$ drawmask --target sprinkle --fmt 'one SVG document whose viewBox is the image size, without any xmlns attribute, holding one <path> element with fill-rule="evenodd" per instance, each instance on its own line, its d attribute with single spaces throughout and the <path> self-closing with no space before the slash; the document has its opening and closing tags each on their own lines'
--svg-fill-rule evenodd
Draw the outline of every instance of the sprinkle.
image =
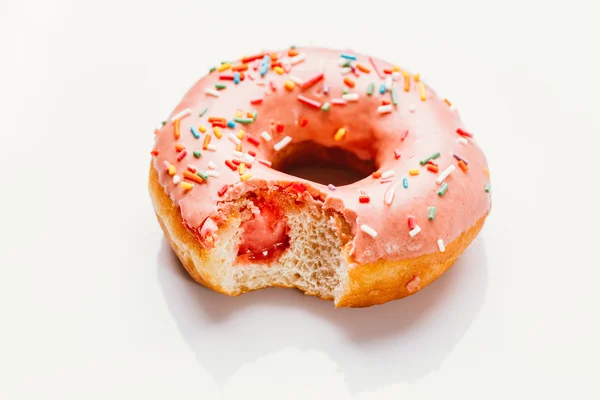
<svg viewBox="0 0 600 400">
<path fill-rule="evenodd" d="M 304 90 L 305 90 L 313 86 L 325 77 L 323 73 L 320 73 L 315 76 L 305 81 L 301 84 L 301 89 Z"/>
<path fill-rule="evenodd" d="M 173 178 L 173 183 L 176 185 L 181 182 L 181 177 L 178 175 L 174 175 Z"/>
<path fill-rule="evenodd" d="M 180 120 L 178 119 L 174 121 L 174 135 L 175 139 L 179 139 L 180 137 Z"/>
<path fill-rule="evenodd" d="M 322 105 L 321 110 L 325 112 L 329 110 L 330 109 L 330 105 L 332 105 L 328 102 L 326 102 Z"/>
<path fill-rule="evenodd" d="M 372 228 L 369 226 L 365 224 L 362 224 L 360 227 L 361 231 L 367 234 L 373 238 L 374 238 L 377 236 L 377 232 Z"/>
<path fill-rule="evenodd" d="M 368 84 L 366 91 L 367 95 L 370 96 L 372 95 L 374 91 L 375 86 L 376 85 L 372 82 Z"/>
<path fill-rule="evenodd" d="M 379 106 L 377 110 L 379 112 L 377 113 L 383 114 L 390 113 L 394 110 L 393 109 L 392 105 L 381 105 L 383 106 Z"/>
<path fill-rule="evenodd" d="M 368 73 L 367 74 L 371 72 L 369 68 L 359 63 L 356 66 L 358 70 L 359 70 L 364 73 Z"/>
<path fill-rule="evenodd" d="M 413 216 L 408 216 L 408 226 L 410 230 L 414 229 L 417 225 L 416 224 L 416 218 Z"/>
<path fill-rule="evenodd" d="M 300 94 L 297 97 L 298 100 L 303 103 L 311 106 L 315 108 L 320 109 L 321 107 L 321 103 L 318 102 Z"/>
<path fill-rule="evenodd" d="M 305 127 L 308 123 L 308 119 L 304 118 L 306 117 L 301 117 L 299 121 L 300 128 L 301 127 Z"/>
<path fill-rule="evenodd" d="M 438 239 L 437 244 L 439 249 L 441 253 L 445 252 L 445 246 L 443 240 L 444 239 Z"/>
<path fill-rule="evenodd" d="M 345 128 L 339 128 L 336 133 L 335 132 L 334 139 L 335 141 L 339 141 L 345 136 L 346 132 Z"/>
<path fill-rule="evenodd" d="M 401 135 L 401 141 L 404 141 L 406 138 L 409 132 L 408 130 L 404 130 Z"/>
<path fill-rule="evenodd" d="M 244 175 L 246 172 L 246 167 L 245 163 L 240 163 L 238 167 L 239 173 L 240 175 Z"/>
<path fill-rule="evenodd" d="M 226 193 L 228 189 L 228 185 L 224 185 L 219 189 L 217 193 L 219 197 L 221 197 Z"/>
<path fill-rule="evenodd" d="M 385 83 L 381 83 L 380 86 L 379 92 L 382 94 L 384 94 L 386 92 L 386 88 Z"/>
<path fill-rule="evenodd" d="M 264 131 L 261 133 L 261 137 L 267 142 L 269 142 L 272 138 L 270 134 L 268 132 Z"/>
<path fill-rule="evenodd" d="M 440 184 L 457 168 L 452 164 L 446 168 L 447 169 L 443 171 L 437 179 L 436 182 L 436 183 Z"/>
<path fill-rule="evenodd" d="M 468 165 L 462 160 L 461 159 L 458 163 L 458 165 L 463 172 L 467 172 L 468 170 Z"/>
<path fill-rule="evenodd" d="M 177 156 L 177 161 L 181 161 L 187 154 L 187 149 L 186 151 L 185 149 L 180 152 L 179 153 Z"/>
<path fill-rule="evenodd" d="M 275 144 L 273 148 L 274 148 L 275 151 L 279 151 L 289 144 L 292 140 L 293 139 L 289 136 L 285 136 L 285 137 Z"/>
<path fill-rule="evenodd" d="M 230 81 L 234 80 L 234 75 L 232 74 L 222 74 L 219 76 L 219 80 L 230 80 Z"/>
<path fill-rule="evenodd" d="M 430 172 L 438 173 L 439 171 L 439 167 L 433 164 L 429 163 L 427 165 L 427 170 L 432 171 Z"/>
<path fill-rule="evenodd" d="M 463 145 L 467 145 L 468 144 L 468 140 L 462 137 L 457 139 L 457 142 Z"/>
<path fill-rule="evenodd" d="M 245 154 L 244 156 L 244 160 L 249 169 L 251 167 L 250 163 L 251 165 L 254 162 L 255 158 L 255 156 L 249 154 Z"/>
<path fill-rule="evenodd" d="M 369 57 L 369 61 L 373 67 L 373 68 L 378 76 L 381 78 L 383 78 L 383 76 L 375 63 L 373 59 L 374 58 Z"/>
<path fill-rule="evenodd" d="M 194 186 L 194 184 L 186 182 L 181 182 L 180 184 L 181 188 L 187 191 L 192 189 Z"/>
<path fill-rule="evenodd" d="M 490 179 L 490 176 L 488 168 L 484 168 L 483 171 L 487 178 Z"/>
<path fill-rule="evenodd" d="M 197 171 L 196 174 L 204 180 L 207 181 L 209 177 L 207 174 L 200 171 Z"/>
<path fill-rule="evenodd" d="M 342 95 L 342 99 L 346 101 L 358 101 L 359 97 L 359 94 L 357 93 L 350 93 Z"/>
<path fill-rule="evenodd" d="M 491 185 L 488 181 L 488 183 L 486 183 L 485 188 L 485 192 L 488 193 L 491 191 Z"/>
<path fill-rule="evenodd" d="M 228 136 L 229 140 L 236 144 L 236 145 L 241 144 L 241 141 L 235 134 L 231 133 Z"/>
<path fill-rule="evenodd" d="M 436 213 L 436 207 L 432 206 L 431 205 L 428 209 L 428 219 L 433 221 Z"/>
<path fill-rule="evenodd" d="M 384 203 L 389 206 L 390 205 L 392 204 L 395 194 L 396 188 L 397 188 L 397 184 L 394 184 L 387 189 L 384 196 Z"/>
<path fill-rule="evenodd" d="M 351 60 L 343 59 L 345 58 L 340 58 L 339 62 L 338 60 L 338 65 L 341 67 L 345 68 L 346 67 L 350 67 L 351 65 Z"/>
<path fill-rule="evenodd" d="M 410 80 L 410 74 L 407 72 L 403 71 L 402 73 L 404 77 L 404 90 L 405 92 L 409 92 L 410 90 L 411 81 Z"/>
<path fill-rule="evenodd" d="M 331 104 L 336 105 L 345 105 L 348 103 L 345 100 L 341 99 L 332 99 L 331 102 Z"/>
<path fill-rule="evenodd" d="M 250 143 L 256 146 L 258 146 L 260 145 L 260 141 L 252 135 L 248 134 L 247 136 L 246 134 L 246 140 Z"/>
<path fill-rule="evenodd" d="M 289 61 L 291 65 L 295 65 L 305 60 L 306 56 L 304 53 L 301 53 L 289 59 Z"/>
<path fill-rule="evenodd" d="M 286 72 L 285 71 L 282 67 L 278 66 L 274 67 L 273 69 L 277 74 L 281 75 Z"/>
<path fill-rule="evenodd" d="M 359 194 L 359 202 L 364 204 L 365 203 L 369 203 L 370 201 L 370 197 L 366 194 L 364 192 L 361 192 L 360 196 Z"/>
<path fill-rule="evenodd" d="M 262 159 L 258 160 L 258 163 L 264 165 L 268 167 L 271 167 L 272 165 L 273 164 L 269 161 Z"/>
<path fill-rule="evenodd" d="M 227 88 L 227 86 L 223 84 L 215 84 L 215 88 L 218 90 L 223 90 Z"/>
<path fill-rule="evenodd" d="M 354 55 L 349 54 L 345 53 L 343 53 L 342 52 L 341 57 L 349 60 L 355 61 L 358 58 Z"/>
<path fill-rule="evenodd" d="M 447 183 L 443 183 L 439 190 L 437 192 L 440 197 L 444 195 L 448 188 L 448 184 Z"/>
<path fill-rule="evenodd" d="M 248 70 L 248 65 L 246 64 L 242 64 L 234 66 L 230 69 L 233 71 L 244 71 Z"/>
<path fill-rule="evenodd" d="M 345 67 L 340 69 L 340 73 L 343 75 L 345 75 L 351 72 L 352 72 L 352 68 L 350 67 Z"/>
<path fill-rule="evenodd" d="M 376 171 L 371 174 L 372 178 L 377 179 L 379 179 L 382 175 L 383 174 L 379 171 Z"/>
<path fill-rule="evenodd" d="M 205 89 L 205 93 L 208 95 L 215 97 L 219 97 L 220 96 L 218 92 L 215 90 L 210 88 L 206 88 L 208 89 Z"/>
<path fill-rule="evenodd" d="M 192 173 L 188 171 L 185 171 L 183 172 L 184 178 L 195 182 L 200 184 L 204 183 L 204 179 L 202 179 L 199 175 Z"/>
<path fill-rule="evenodd" d="M 392 78 L 391 76 L 387 76 L 384 82 L 384 83 L 386 90 L 391 90 L 392 86 Z"/>
<path fill-rule="evenodd" d="M 384 171 L 381 175 L 382 180 L 383 179 L 387 179 L 391 178 L 395 176 L 395 171 L 393 170 L 386 170 L 388 171 Z"/>
<path fill-rule="evenodd" d="M 409 231 L 410 236 L 413 237 L 417 235 L 421 230 L 420 226 L 418 225 L 416 225 L 413 229 Z"/>
<path fill-rule="evenodd" d="M 425 87 L 423 83 L 424 82 L 419 81 L 418 83 L 420 99 L 423 101 L 427 100 L 426 99 L 426 96 Z"/>
<path fill-rule="evenodd" d="M 228 121 L 227 123 L 227 127 L 232 129 L 235 128 L 235 122 L 233 121 Z"/>
<path fill-rule="evenodd" d="M 335 191 L 337 188 L 332 184 L 328 184 L 328 186 L 327 186 L 330 191 Z"/>
<path fill-rule="evenodd" d="M 213 67 L 209 69 L 209 74 L 216 71 L 218 69 L 215 67 Z"/>
<path fill-rule="evenodd" d="M 437 158 L 441 155 L 439 154 L 441 153 L 437 152 L 420 161 L 420 164 L 423 165 L 427 164 L 430 160 L 438 159 Z"/>
<path fill-rule="evenodd" d="M 410 169 L 409 171 L 409 175 L 412 176 L 420 175 L 419 174 L 419 170 L 417 169 Z"/>
<path fill-rule="evenodd" d="M 201 138 L 200 137 L 200 135 L 197 129 L 193 126 L 192 127 L 191 125 L 190 130 L 193 136 L 197 139 Z"/>
<path fill-rule="evenodd" d="M 279 122 L 276 126 L 276 130 L 279 134 L 280 133 L 284 131 L 284 125 L 280 123 Z"/>
<path fill-rule="evenodd" d="M 217 126 L 216 125 L 213 129 L 213 132 L 216 138 L 221 139 L 222 135 L 221 128 Z"/>
<path fill-rule="evenodd" d="M 418 73 L 414 75 L 414 78 L 415 82 L 419 82 L 420 80 L 420 73 Z"/>
<path fill-rule="evenodd" d="M 195 158 L 199 158 L 203 155 L 198 151 L 193 151 L 193 153 L 192 153 Z"/>
<path fill-rule="evenodd" d="M 459 128 L 455 131 L 460 135 L 466 137 L 472 138 L 473 136 L 473 134 L 462 129 L 463 128 Z"/>
<path fill-rule="evenodd" d="M 206 150 L 211 140 L 211 136 L 207 135 L 206 135 L 203 142 L 203 149 Z"/>
<path fill-rule="evenodd" d="M 225 160 L 225 165 L 233 171 L 237 171 L 237 167 L 238 168 L 231 160 Z"/>
<path fill-rule="evenodd" d="M 159 153 L 158 150 L 154 149 L 156 150 L 152 150 L 151 153 L 151 155 L 154 157 L 158 156 Z"/>
<path fill-rule="evenodd" d="M 396 88 L 391 88 L 391 93 L 392 103 L 395 105 L 399 104 L 398 103 L 398 97 Z"/>
<path fill-rule="evenodd" d="M 345 77 L 343 81 L 345 85 L 351 88 L 354 88 L 355 86 L 355 81 L 350 77 Z"/>
<path fill-rule="evenodd" d="M 177 120 L 181 119 L 186 116 L 191 114 L 191 110 L 190 108 L 186 108 L 175 115 L 171 118 L 172 123 L 173 122 Z"/>
<path fill-rule="evenodd" d="M 220 65 L 217 69 L 218 72 L 222 72 L 228 70 L 230 67 L 231 69 L 231 64 L 226 62 Z"/>
<path fill-rule="evenodd" d="M 403 180 L 403 186 L 404 188 L 408 188 L 408 181 L 406 177 L 404 177 Z"/>
<path fill-rule="evenodd" d="M 183 145 L 179 143 L 176 143 L 174 147 L 175 147 L 176 151 L 179 152 L 185 149 L 186 147 Z"/>
<path fill-rule="evenodd" d="M 419 290 L 419 286 L 420 280 L 419 276 L 415 276 L 412 280 L 407 283 L 406 288 L 409 292 L 409 293 L 413 293 L 414 291 Z"/>
<path fill-rule="evenodd" d="M 263 101 L 263 97 L 260 97 L 250 100 L 250 103 L 254 105 L 261 104 Z"/>
<path fill-rule="evenodd" d="M 453 154 L 453 156 L 456 160 L 461 161 L 462 161 L 467 165 L 470 163 L 467 160 L 456 154 Z"/>
<path fill-rule="evenodd" d="M 213 170 L 217 168 L 216 164 L 212 161 L 209 161 L 208 164 L 208 168 L 212 169 Z"/>
<path fill-rule="evenodd" d="M 244 118 L 236 117 L 233 119 L 236 123 L 245 124 L 249 124 L 255 121 L 254 120 L 253 118 Z"/>
<path fill-rule="evenodd" d="M 212 151 L 215 152 L 217 151 L 217 147 L 213 144 L 209 144 L 206 146 L 206 150 Z"/>
<path fill-rule="evenodd" d="M 394 151 L 394 155 L 395 159 L 400 159 L 401 157 L 400 149 L 395 149 Z"/>
<path fill-rule="evenodd" d="M 204 125 L 201 124 L 198 126 L 198 130 L 202 133 L 206 133 L 207 129 Z"/>
<path fill-rule="evenodd" d="M 245 181 L 251 178 L 252 177 L 251 173 L 247 173 L 241 176 L 240 177 L 240 181 L 244 182 Z"/>
</svg>

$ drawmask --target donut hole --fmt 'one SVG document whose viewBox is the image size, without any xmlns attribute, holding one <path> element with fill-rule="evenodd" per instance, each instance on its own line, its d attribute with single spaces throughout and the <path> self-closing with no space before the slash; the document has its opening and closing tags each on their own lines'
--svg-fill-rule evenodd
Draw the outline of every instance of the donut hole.
<svg viewBox="0 0 600 400">
<path fill-rule="evenodd" d="M 290 175 L 325 185 L 330 184 L 337 186 L 349 185 L 369 176 L 378 169 L 372 160 L 361 160 L 355 154 L 340 147 L 326 147 L 311 141 L 305 141 L 288 145 L 281 151 L 277 153 L 272 161 L 272 168 Z"/>
</svg>

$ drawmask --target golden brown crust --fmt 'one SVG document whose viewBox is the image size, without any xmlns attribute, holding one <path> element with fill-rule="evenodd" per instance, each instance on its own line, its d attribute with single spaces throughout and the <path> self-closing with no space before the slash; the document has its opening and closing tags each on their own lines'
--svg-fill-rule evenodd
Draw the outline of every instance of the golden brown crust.
<svg viewBox="0 0 600 400">
<path fill-rule="evenodd" d="M 483 226 L 487 214 L 455 241 L 447 244 L 444 253 L 438 252 L 411 259 L 399 261 L 381 261 L 362 265 L 354 264 L 349 267 L 349 278 L 342 295 L 336 303 L 336 307 L 365 307 L 384 303 L 388 301 L 405 297 L 415 293 L 435 280 L 451 267 L 460 255 L 477 235 Z M 155 168 L 150 165 L 149 189 L 159 223 L 169 243 L 187 271 L 196 282 L 221 293 L 234 296 L 247 292 L 248 290 L 232 293 L 215 283 L 209 270 L 204 266 L 208 264 L 208 252 L 184 225 L 179 209 L 165 192 L 159 182 Z M 420 280 L 417 289 L 410 293 L 406 285 L 418 276 Z M 319 295 L 316 293 L 304 293 L 308 295 Z"/>
<path fill-rule="evenodd" d="M 380 261 L 369 264 L 357 265 L 349 269 L 349 281 L 344 294 L 336 303 L 336 307 L 364 307 L 384 303 L 388 301 L 402 298 L 415 293 L 431 283 L 449 269 L 477 235 L 483 226 L 486 215 L 480 219 L 477 223 L 452 242 L 446 245 L 444 253 L 438 252 L 411 259 L 399 261 Z M 410 293 L 406 285 L 417 276 L 420 278 L 418 289 Z"/>
</svg>

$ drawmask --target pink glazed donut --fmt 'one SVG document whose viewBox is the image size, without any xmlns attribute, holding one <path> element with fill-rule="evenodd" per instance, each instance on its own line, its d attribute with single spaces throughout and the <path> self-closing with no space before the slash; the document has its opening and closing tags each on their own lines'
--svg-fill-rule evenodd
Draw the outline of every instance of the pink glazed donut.
<svg viewBox="0 0 600 400">
<path fill-rule="evenodd" d="M 267 287 L 295 287 L 307 294 L 334 301 L 336 307 L 361 307 L 379 304 L 413 294 L 436 279 L 451 266 L 480 231 L 491 207 L 489 174 L 486 159 L 448 100 L 441 98 L 417 76 L 390 63 L 361 54 L 318 48 L 293 48 L 278 52 L 266 52 L 220 64 L 193 86 L 166 121 L 157 129 L 148 184 L 154 208 L 165 236 L 190 275 L 201 284 L 230 296 Z M 337 187 L 303 179 L 283 172 L 292 167 L 309 165 L 337 166 L 362 173 L 363 180 Z"/>
</svg>

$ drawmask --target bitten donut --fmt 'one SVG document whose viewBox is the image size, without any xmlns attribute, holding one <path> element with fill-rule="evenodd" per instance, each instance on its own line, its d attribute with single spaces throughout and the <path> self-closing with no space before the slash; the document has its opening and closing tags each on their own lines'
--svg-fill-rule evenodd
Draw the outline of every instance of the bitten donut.
<svg viewBox="0 0 600 400">
<path fill-rule="evenodd" d="M 167 240 L 191 276 L 199 283 L 230 296 L 268 287 L 295 287 L 307 294 L 334 301 L 337 307 L 365 307 L 408 296 L 428 285 L 450 267 L 480 231 L 491 207 L 489 174 L 486 159 L 450 102 L 436 94 L 418 75 L 382 60 L 353 52 L 316 48 L 291 48 L 283 51 L 265 52 L 218 65 L 191 88 L 167 120 L 156 129 L 149 182 L 154 209 Z M 366 178 L 340 187 L 314 182 L 284 173 L 292 166 L 335 165 L 361 173 Z"/>
</svg>

